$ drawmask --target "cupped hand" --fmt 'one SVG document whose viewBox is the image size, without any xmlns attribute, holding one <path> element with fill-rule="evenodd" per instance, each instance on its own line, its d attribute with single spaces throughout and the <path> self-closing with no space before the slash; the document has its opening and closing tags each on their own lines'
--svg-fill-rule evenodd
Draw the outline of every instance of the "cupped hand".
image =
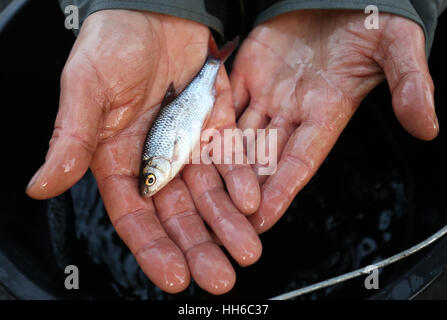
<svg viewBox="0 0 447 320">
<path fill-rule="evenodd" d="M 117 232 L 135 256 L 144 273 L 161 289 L 172 293 L 181 291 L 189 285 L 191 273 L 199 286 L 214 294 L 224 293 L 231 289 L 235 281 L 235 273 L 228 259 L 212 238 L 205 225 L 205 221 L 237 262 L 242 265 L 254 263 L 260 256 L 261 246 L 258 236 L 245 216 L 256 211 L 260 200 L 259 185 L 255 174 L 249 165 L 190 165 L 184 170 L 183 178 L 176 178 L 153 198 L 145 199 L 139 195 L 138 180 L 142 148 L 146 134 L 170 83 L 173 82 L 177 92 L 184 88 L 199 70 L 206 58 L 210 32 L 208 28 L 197 23 L 169 16 L 145 12 L 118 10 L 107 10 L 94 13 L 86 19 L 65 66 L 61 79 L 60 106 L 45 162 L 31 180 L 26 191 L 33 198 L 44 199 L 61 194 L 78 181 L 90 166 L 95 177 L 109 217 Z M 216 103 L 208 125 L 218 129 L 236 127 L 229 80 L 223 67 L 221 68 L 216 85 Z M 222 176 L 229 194 L 225 190 Z M 199 217 L 196 207 L 201 211 Z"/>
<path fill-rule="evenodd" d="M 306 185 L 326 157 L 362 100 L 376 86 L 386 78 L 392 94 L 393 109 L 402 126 L 413 136 L 423 140 L 430 140 L 436 137 L 439 129 L 433 99 L 434 86 L 428 70 L 425 48 L 424 33 L 419 25 L 403 17 L 380 13 L 379 29 L 367 29 L 364 24 L 366 15 L 359 11 L 325 10 L 304 10 L 281 15 L 255 28 L 244 42 L 236 58 L 231 77 L 239 128 L 276 130 L 278 163 L 276 172 L 268 176 L 259 176 L 262 198 L 259 210 L 249 218 L 258 233 L 264 232 L 277 222 L 298 192 Z M 257 143 L 270 149 L 266 138 L 259 137 Z M 259 162 L 253 166 L 258 170 L 263 167 Z"/>
</svg>

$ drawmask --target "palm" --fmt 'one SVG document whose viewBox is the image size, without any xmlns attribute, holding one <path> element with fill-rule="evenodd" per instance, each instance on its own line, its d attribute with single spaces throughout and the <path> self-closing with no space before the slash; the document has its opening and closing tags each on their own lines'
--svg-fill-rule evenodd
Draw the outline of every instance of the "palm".
<svg viewBox="0 0 447 320">
<path fill-rule="evenodd" d="M 395 16 L 381 14 L 380 30 L 369 30 L 364 27 L 365 15 L 357 12 L 329 11 L 299 11 L 280 16 L 256 28 L 249 36 L 238 54 L 232 73 L 232 82 L 235 92 L 236 111 L 240 115 L 237 125 L 243 129 L 250 128 L 277 129 L 277 146 L 279 162 L 276 173 L 271 176 L 258 176 L 262 185 L 262 201 L 259 211 L 249 218 L 259 233 L 272 226 L 284 212 L 296 194 L 310 179 L 327 155 L 362 100 L 386 75 L 393 95 L 393 106 L 396 114 L 403 126 L 413 135 L 425 140 L 434 138 L 437 133 L 437 122 L 432 102 L 433 87 L 426 65 L 422 30 L 414 22 Z"/>
<path fill-rule="evenodd" d="M 246 218 L 231 202 L 225 192 L 219 175 L 213 166 L 190 166 L 184 173 L 185 179 L 175 179 L 152 199 L 144 199 L 138 194 L 138 180 L 142 148 L 147 131 L 157 112 L 161 101 L 170 83 L 179 91 L 188 83 L 201 66 L 207 54 L 209 30 L 203 25 L 170 16 L 132 11 L 116 10 L 95 13 L 86 20 L 67 62 L 62 76 L 60 108 L 46 161 L 28 187 L 27 192 L 32 197 L 42 199 L 60 194 L 81 178 L 89 166 L 92 170 L 109 216 L 116 230 L 135 256 L 143 270 L 159 287 L 170 292 L 182 291 L 189 283 L 190 272 L 201 287 L 213 293 L 222 293 L 231 289 L 236 278 L 229 261 L 212 239 L 196 209 L 196 204 L 203 209 L 199 212 L 236 260 L 243 265 L 253 263 L 259 256 L 261 246 L 256 234 Z M 210 124 L 216 128 L 235 126 L 228 78 L 222 67 L 216 86 L 216 102 Z M 241 201 L 248 193 L 231 198 L 239 209 L 258 205 L 259 197 Z M 247 185 L 257 184 L 255 176 L 247 165 L 242 172 Z M 190 187 L 205 176 L 207 183 L 201 183 L 202 189 Z M 237 187 L 225 178 L 230 194 Z M 233 168 L 221 167 L 218 172 L 231 172 Z M 228 207 L 216 214 L 213 208 Z M 221 187 L 211 187 L 210 183 Z"/>
</svg>

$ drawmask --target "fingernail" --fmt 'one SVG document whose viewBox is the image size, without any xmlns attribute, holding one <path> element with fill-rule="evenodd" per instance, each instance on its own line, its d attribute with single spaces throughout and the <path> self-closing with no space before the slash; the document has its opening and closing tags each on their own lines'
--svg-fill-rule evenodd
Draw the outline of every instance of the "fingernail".
<svg viewBox="0 0 447 320">
<path fill-rule="evenodd" d="M 27 186 L 26 189 L 27 190 L 32 186 L 33 186 L 39 177 L 44 166 L 43 164 L 33 176 Z"/>
</svg>

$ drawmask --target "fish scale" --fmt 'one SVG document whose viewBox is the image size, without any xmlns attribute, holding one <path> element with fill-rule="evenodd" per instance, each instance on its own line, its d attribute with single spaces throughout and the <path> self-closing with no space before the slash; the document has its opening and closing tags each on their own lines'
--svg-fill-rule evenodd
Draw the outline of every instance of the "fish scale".
<svg viewBox="0 0 447 320">
<path fill-rule="evenodd" d="M 213 108 L 215 101 L 215 83 L 219 69 L 225 60 L 237 46 L 238 38 L 229 43 L 219 52 L 212 37 L 210 37 L 210 54 L 197 74 L 179 95 L 174 99 L 166 104 L 163 102 L 159 112 L 149 131 L 144 145 L 142 157 L 142 166 L 140 178 L 140 191 L 143 197 L 150 197 L 157 192 L 173 179 L 182 168 L 189 161 L 192 150 L 200 141 L 200 135 L 205 123 Z M 171 93 L 172 86 L 170 86 L 167 93 Z"/>
<path fill-rule="evenodd" d="M 198 74 L 178 97 L 162 108 L 159 115 L 154 122 L 150 130 L 144 147 L 143 158 L 147 160 L 154 156 L 169 159 L 174 158 L 174 147 L 176 139 L 180 143 L 187 143 L 187 139 L 186 135 L 190 134 L 195 122 L 203 124 L 213 107 L 215 98 L 214 95 L 214 84 L 220 64 L 218 60 L 209 57 Z M 178 148 L 191 150 L 198 141 L 193 141 L 187 145 L 182 145 L 176 147 Z M 186 161 L 188 159 L 181 159 Z"/>
</svg>

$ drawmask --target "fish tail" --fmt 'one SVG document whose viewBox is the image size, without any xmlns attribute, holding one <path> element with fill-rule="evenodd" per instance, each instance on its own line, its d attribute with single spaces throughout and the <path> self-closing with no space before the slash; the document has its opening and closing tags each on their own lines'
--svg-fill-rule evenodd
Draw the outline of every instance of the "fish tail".
<svg viewBox="0 0 447 320">
<path fill-rule="evenodd" d="M 211 33 L 210 32 L 209 45 L 209 56 L 220 61 L 222 63 L 226 62 L 225 61 L 232 53 L 238 45 L 239 41 L 239 36 L 236 36 L 233 40 L 228 42 L 223 46 L 221 50 L 219 50 L 215 41 Z"/>
</svg>

